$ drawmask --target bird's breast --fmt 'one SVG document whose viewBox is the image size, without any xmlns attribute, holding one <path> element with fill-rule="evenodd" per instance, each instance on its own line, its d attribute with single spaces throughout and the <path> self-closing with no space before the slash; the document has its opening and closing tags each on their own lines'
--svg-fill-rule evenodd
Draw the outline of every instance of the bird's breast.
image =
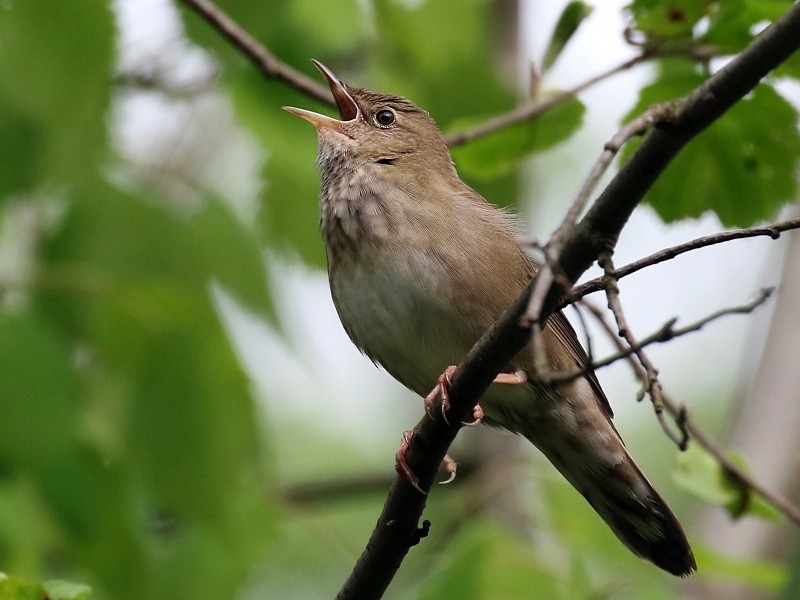
<svg viewBox="0 0 800 600">
<path fill-rule="evenodd" d="M 368 167 L 324 171 L 321 204 L 321 226 L 326 243 L 332 296 L 341 320 L 352 342 L 399 381 L 421 395 L 428 393 L 446 366 L 459 363 L 482 334 L 513 301 L 530 278 L 530 265 L 515 240 L 513 227 L 502 212 L 473 197 L 465 196 L 460 186 L 439 186 L 435 180 L 425 181 L 418 176 L 413 184 L 380 177 Z"/>
<path fill-rule="evenodd" d="M 343 325 L 351 339 L 362 351 L 410 389 L 424 395 L 433 387 L 439 374 L 449 365 L 458 364 L 483 331 L 472 324 L 452 302 L 452 282 L 430 255 L 409 248 L 389 250 L 378 246 L 372 246 L 358 257 L 340 262 L 332 257 L 328 260 L 332 297 Z"/>
</svg>

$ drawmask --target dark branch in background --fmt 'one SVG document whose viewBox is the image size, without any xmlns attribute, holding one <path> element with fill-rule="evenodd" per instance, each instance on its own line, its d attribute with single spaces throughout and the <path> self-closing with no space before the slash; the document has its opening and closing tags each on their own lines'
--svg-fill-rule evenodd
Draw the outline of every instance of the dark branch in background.
<svg viewBox="0 0 800 600">
<path fill-rule="evenodd" d="M 692 440 L 714 457 L 732 480 L 740 484 L 742 488 L 754 491 L 796 525 L 800 525 L 800 508 L 787 498 L 780 494 L 767 489 L 726 455 L 724 450 L 719 446 L 699 428 L 687 411 L 685 407 L 672 398 L 666 391 L 662 391 L 662 401 L 664 409 L 673 417 L 681 430 L 687 432 Z M 583 306 L 587 308 L 601 325 L 620 352 L 625 352 L 627 348 L 607 319 L 604 311 L 591 302 L 583 301 Z M 633 356 L 628 356 L 628 362 L 637 378 L 643 382 L 646 377 L 645 371 Z"/>
<path fill-rule="evenodd" d="M 181 2 L 198 14 L 225 37 L 249 59 L 267 79 L 278 79 L 322 102 L 333 105 L 333 100 L 328 89 L 275 57 L 271 52 L 243 29 L 229 16 L 212 2 L 208 0 L 181 0 Z"/>
<path fill-rule="evenodd" d="M 607 275 L 601 276 L 574 287 L 558 307 L 562 308 L 592 293 L 605 289 L 607 276 L 612 276 L 617 279 L 630 275 L 642 269 L 674 258 L 684 253 L 701 248 L 740 239 L 763 236 L 767 236 L 774 240 L 779 238 L 782 232 L 795 229 L 800 229 L 800 219 L 793 219 L 771 225 L 726 231 L 705 236 L 668 248 L 664 249 L 626 265 L 610 271 Z"/>
</svg>

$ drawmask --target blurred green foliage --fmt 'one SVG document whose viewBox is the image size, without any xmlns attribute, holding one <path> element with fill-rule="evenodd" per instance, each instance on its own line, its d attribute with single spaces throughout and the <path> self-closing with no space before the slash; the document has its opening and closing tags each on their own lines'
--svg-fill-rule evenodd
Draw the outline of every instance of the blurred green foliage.
<svg viewBox="0 0 800 600">
<path fill-rule="evenodd" d="M 221 74 L 216 91 L 233 104 L 237 124 L 266 151 L 260 209 L 255 223 L 245 222 L 219 193 L 194 181 L 189 200 L 143 177 L 111 140 L 125 83 L 115 72 L 119 39 L 110 5 L 100 0 L 67 3 L 20 0 L 0 5 L 0 194 L 5 238 L 0 287 L 0 569 L 11 576 L 0 579 L 0 598 L 85 599 L 110 599 L 270 597 L 295 598 L 330 597 L 347 574 L 377 515 L 382 490 L 339 500 L 295 504 L 282 493 L 291 482 L 279 478 L 263 405 L 259 404 L 221 318 L 217 292 L 221 290 L 278 331 L 265 252 L 294 255 L 317 268 L 325 264 L 317 230 L 313 132 L 279 109 L 284 103 L 330 111 L 277 81 L 265 81 L 229 43 L 194 14 L 180 12 L 187 36 L 215 61 Z M 321 59 L 352 83 L 407 95 L 429 110 L 444 129 L 454 130 L 513 107 L 519 98 L 501 69 L 497 43 L 516 24 L 502 21 L 492 2 L 478 0 L 335 2 L 307 0 L 280 3 L 228 0 L 219 5 L 283 60 L 312 75 L 309 57 Z M 562 481 L 543 483 L 545 506 L 522 506 L 560 546 L 530 544 L 487 517 L 465 518 L 469 478 L 461 489 L 431 498 L 429 516 L 436 524 L 430 539 L 414 549 L 392 588 L 394 597 L 528 598 L 532 590 L 551 598 L 670 598 L 666 576 L 632 559 L 573 490 Z M 650 199 L 665 219 L 687 218 L 713 209 L 725 223 L 748 224 L 771 215 L 796 192 L 794 176 L 800 151 L 794 110 L 767 83 L 687 151 L 653 191 Z M 515 202 L 519 161 L 568 138 L 581 124 L 585 108 L 576 98 L 532 122 L 522 123 L 455 151 L 459 168 L 481 192 L 505 205 Z M 644 37 L 714 44 L 732 54 L 752 39 L 751 26 L 784 11 L 789 2 L 676 3 L 651 0 L 630 6 L 636 27 Z M 637 108 L 685 93 L 708 75 L 705 67 L 687 58 L 663 62 Z M 697 495 L 714 483 L 712 473 L 691 479 Z M 589 9 L 584 4 L 571 32 L 561 34 L 556 56 Z M 696 22 L 710 13 L 710 27 L 695 40 Z M 752 577 L 751 584 L 773 589 L 776 579 Z"/>
<path fill-rule="evenodd" d="M 646 199 L 667 223 L 713 211 L 726 226 L 747 226 L 774 217 L 782 206 L 796 199 L 798 190 L 797 175 L 800 140 L 797 110 L 774 89 L 775 76 L 762 83 L 746 98 L 705 131 L 676 157 L 663 177 L 648 192 Z M 673 55 L 657 61 L 658 71 L 652 83 L 641 90 L 639 100 L 629 113 L 629 119 L 639 115 L 649 106 L 684 96 L 701 83 L 710 74 L 706 61 L 696 59 L 706 54 L 723 57 L 739 52 L 771 21 L 783 14 L 792 3 L 788 0 L 738 0 L 719 2 L 636 0 L 628 7 L 638 32 L 643 36 L 642 45 L 658 53 L 659 49 Z M 774 74 L 797 77 L 799 73 L 794 66 L 798 59 L 796 54 Z M 633 153 L 638 144 L 627 145 L 622 153 L 623 161 Z"/>
</svg>

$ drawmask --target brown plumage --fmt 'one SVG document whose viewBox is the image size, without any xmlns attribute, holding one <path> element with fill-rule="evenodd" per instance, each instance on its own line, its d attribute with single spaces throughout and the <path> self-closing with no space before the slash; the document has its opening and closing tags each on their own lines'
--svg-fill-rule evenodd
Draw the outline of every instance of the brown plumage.
<svg viewBox="0 0 800 600">
<path fill-rule="evenodd" d="M 537 267 L 516 241 L 519 228 L 511 215 L 491 205 L 459 179 L 440 131 L 428 114 L 404 98 L 346 86 L 321 64 L 315 62 L 329 83 L 341 115 L 341 121 L 293 107 L 287 110 L 313 123 L 318 131 L 318 166 L 322 174 L 321 229 L 326 243 L 331 294 L 344 328 L 357 347 L 415 393 L 426 396 L 446 367 L 459 363 L 484 331 L 512 304 L 530 280 Z M 530 381 L 521 385 L 493 384 L 481 400 L 486 423 L 523 435 L 537 447 L 597 511 L 623 543 L 637 555 L 674 574 L 686 576 L 696 568 L 691 549 L 676 518 L 633 461 L 611 421 L 613 413 L 594 373 L 562 385 L 546 387 L 532 380 L 532 355 L 527 348 L 509 365 L 509 371 L 525 371 Z M 559 312 L 550 317 L 544 335 L 548 362 L 555 372 L 586 365 L 587 358 L 565 316 Z"/>
</svg>

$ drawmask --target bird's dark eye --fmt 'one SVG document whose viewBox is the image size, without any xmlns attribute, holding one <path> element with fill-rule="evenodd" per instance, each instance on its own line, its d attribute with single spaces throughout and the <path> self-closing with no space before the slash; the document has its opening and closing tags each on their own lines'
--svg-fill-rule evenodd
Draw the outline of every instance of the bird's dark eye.
<svg viewBox="0 0 800 600">
<path fill-rule="evenodd" d="M 392 110 L 386 109 L 382 109 L 375 114 L 375 120 L 378 125 L 386 127 L 394 123 L 395 119 L 395 114 Z"/>
</svg>

